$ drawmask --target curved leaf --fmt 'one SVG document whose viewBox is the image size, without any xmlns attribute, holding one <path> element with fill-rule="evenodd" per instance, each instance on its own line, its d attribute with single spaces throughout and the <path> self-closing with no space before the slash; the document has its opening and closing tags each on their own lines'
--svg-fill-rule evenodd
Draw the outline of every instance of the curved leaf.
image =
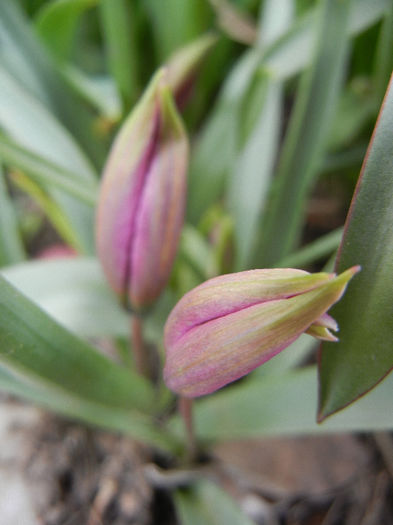
<svg viewBox="0 0 393 525">
<path fill-rule="evenodd" d="M 334 345 L 324 343 L 320 361 L 320 401 L 319 410 L 321 419 L 347 405 L 369 390 L 393 368 L 392 336 L 393 330 L 393 319 L 392 315 L 393 295 L 392 273 L 393 269 L 393 144 L 392 140 L 393 120 L 393 82 L 391 81 L 362 169 L 348 216 L 337 267 L 338 271 L 355 263 L 362 265 L 362 271 L 354 280 L 344 298 L 332 311 L 340 326 L 340 341 Z"/>
<path fill-rule="evenodd" d="M 151 387 L 145 380 L 134 373 L 119 366 L 101 354 L 83 340 L 79 339 L 53 320 L 37 306 L 19 292 L 1 276 L 0 278 L 0 365 L 23 378 L 27 382 L 37 386 L 38 388 L 48 386 L 55 392 L 66 393 L 86 401 L 103 405 L 107 407 L 148 410 L 152 408 L 154 395 Z"/>
</svg>

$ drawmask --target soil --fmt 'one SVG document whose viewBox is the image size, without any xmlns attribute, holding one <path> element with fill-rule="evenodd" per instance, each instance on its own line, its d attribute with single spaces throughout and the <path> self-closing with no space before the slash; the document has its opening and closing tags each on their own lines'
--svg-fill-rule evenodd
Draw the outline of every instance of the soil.
<svg viewBox="0 0 393 525">
<path fill-rule="evenodd" d="M 393 523 L 393 442 L 390 434 L 282 438 L 222 443 L 214 449 L 211 462 L 187 471 L 164 470 L 154 463 L 155 456 L 152 450 L 127 438 L 85 427 L 45 413 L 38 409 L 5 396 L 0 406 L 0 524 L 8 525 L 179 525 L 171 499 L 171 489 L 202 476 L 219 483 L 258 525 L 376 525 Z"/>
</svg>

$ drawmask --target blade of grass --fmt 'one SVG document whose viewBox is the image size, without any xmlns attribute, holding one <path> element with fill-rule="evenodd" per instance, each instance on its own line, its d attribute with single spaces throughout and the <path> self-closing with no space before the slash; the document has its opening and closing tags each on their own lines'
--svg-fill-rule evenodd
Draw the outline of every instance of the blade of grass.
<svg viewBox="0 0 393 525">
<path fill-rule="evenodd" d="M 305 202 L 316 175 L 335 105 L 347 55 L 348 33 L 348 20 L 351 0 L 325 0 L 321 14 L 319 37 L 312 66 L 304 75 L 299 87 L 296 103 L 286 136 L 268 211 L 264 221 L 263 235 L 259 251 L 260 255 L 259 264 L 268 267 L 276 263 L 290 252 L 298 241 L 303 223 L 303 217 Z"/>
</svg>

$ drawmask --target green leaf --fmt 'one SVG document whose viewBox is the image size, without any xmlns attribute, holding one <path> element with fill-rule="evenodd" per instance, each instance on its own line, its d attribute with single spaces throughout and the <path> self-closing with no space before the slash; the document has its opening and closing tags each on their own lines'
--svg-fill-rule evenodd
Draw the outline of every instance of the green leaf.
<svg viewBox="0 0 393 525">
<path fill-rule="evenodd" d="M 262 5 L 260 16 L 258 41 L 257 44 L 259 47 L 264 48 L 271 45 L 286 32 L 291 25 L 295 9 L 295 5 L 294 0 L 266 0 Z"/>
<path fill-rule="evenodd" d="M 81 70 L 71 65 L 67 65 L 62 68 L 63 73 L 76 92 L 103 116 L 109 119 L 109 124 L 115 123 L 119 121 L 121 116 L 121 101 L 113 78 L 109 76 L 90 76 L 86 74 Z"/>
<path fill-rule="evenodd" d="M 70 57 L 77 24 L 81 15 L 88 9 L 97 5 L 99 0 L 54 0 L 43 5 L 36 15 L 35 22 L 36 31 L 54 55 L 59 59 L 64 60 Z"/>
<path fill-rule="evenodd" d="M 12 200 L 9 195 L 7 190 L 5 178 L 0 165 L 0 266 L 10 265 L 25 260 L 25 253 L 18 227 L 16 216 Z"/>
<path fill-rule="evenodd" d="M 182 525 L 252 525 L 254 522 L 249 519 L 241 510 L 231 497 L 222 490 L 215 484 L 209 481 L 204 480 L 198 482 L 191 487 L 186 489 L 179 489 L 174 494 L 174 499 L 176 510 L 179 520 Z"/>
<path fill-rule="evenodd" d="M 234 219 L 236 246 L 236 256 L 235 267 L 237 271 L 249 268 L 251 256 L 258 236 L 258 226 L 270 185 L 279 144 L 281 125 L 282 85 L 265 76 L 263 71 L 256 80 L 258 95 L 249 109 L 250 112 L 257 115 L 257 120 L 234 164 L 231 177 L 228 182 L 228 207 Z M 256 105 L 262 106 L 258 111 Z M 249 98 L 246 92 L 245 99 Z"/>
<path fill-rule="evenodd" d="M 295 252 L 282 259 L 276 266 L 285 268 L 288 267 L 299 268 L 304 267 L 314 262 L 335 252 L 339 247 L 343 232 L 343 228 L 339 228 L 322 236 Z"/>
<path fill-rule="evenodd" d="M 139 90 L 139 59 L 136 38 L 136 6 L 136 2 L 130 3 L 125 0 L 100 0 L 99 4 L 103 30 L 104 33 L 109 70 L 116 81 L 119 94 L 124 103 L 126 111 L 128 110 L 137 98 Z"/>
<path fill-rule="evenodd" d="M 97 182 L 94 180 L 82 180 L 78 175 L 69 172 L 60 166 L 48 161 L 44 158 L 31 152 L 28 150 L 19 146 L 9 139 L 8 139 L 0 133 L 0 156 L 4 162 L 11 166 L 28 174 L 37 182 L 49 189 L 53 188 L 57 188 L 62 190 L 68 194 L 91 206 L 96 205 L 97 187 Z"/>
<path fill-rule="evenodd" d="M 192 223 L 196 223 L 204 212 L 215 200 L 221 196 L 224 190 L 226 179 L 236 157 L 239 114 L 245 92 L 258 64 L 259 54 L 253 50 L 249 50 L 239 59 L 230 73 L 219 96 L 218 101 L 208 120 L 192 153 L 189 177 L 189 199 L 187 209 L 188 217 Z"/>
<path fill-rule="evenodd" d="M 240 126 L 239 108 L 255 70 L 259 67 L 269 72 L 269 75 L 277 81 L 286 79 L 298 73 L 309 64 L 314 46 L 316 18 L 320 13 L 316 10 L 306 15 L 280 38 L 274 41 L 265 49 L 252 49 L 243 54 L 228 76 L 207 122 L 201 132 L 192 154 L 189 178 L 189 200 L 187 211 L 189 220 L 195 224 L 206 210 L 224 193 L 227 178 L 236 159 L 237 131 Z M 390 0 L 359 0 L 352 2 L 349 17 L 348 30 L 351 35 L 359 33 L 380 19 L 390 6 Z M 332 43 L 338 45 L 334 34 Z M 337 63 L 333 67 L 339 68 L 341 64 Z M 346 21 L 340 19 L 340 24 Z M 333 78 L 328 80 L 334 82 Z"/>
<path fill-rule="evenodd" d="M 154 35 L 156 53 L 160 62 L 164 62 L 176 49 L 181 47 L 185 44 L 198 37 L 209 29 L 212 18 L 212 12 L 208 3 L 195 0 L 166 0 L 164 4 L 155 0 L 147 0 L 146 2 L 152 22 Z"/>
<path fill-rule="evenodd" d="M 56 68 L 56 64 L 51 59 L 32 30 L 28 22 L 24 17 L 18 3 L 5 0 L 0 0 L 0 36 L 2 44 L 0 50 L 0 65 L 13 77 L 15 82 L 23 89 L 27 91 L 59 119 L 65 127 L 69 129 L 74 137 L 86 150 L 97 165 L 101 165 L 103 158 L 102 146 L 92 132 L 93 126 L 93 117 L 64 81 Z"/>
<path fill-rule="evenodd" d="M 91 182 L 95 180 L 95 173 L 89 162 L 72 137 L 56 118 L 36 99 L 31 96 L 28 91 L 21 87 L 6 70 L 0 68 L 0 95 L 3 102 L 0 107 L 0 125 L 14 141 L 23 147 L 55 164 L 59 165 L 66 170 L 77 174 L 82 180 Z M 63 211 L 75 233 L 83 250 L 89 253 L 93 252 L 93 215 L 91 207 L 86 205 L 56 189 L 51 189 L 50 194 Z"/>
<path fill-rule="evenodd" d="M 2 277 L 0 277 L 0 365 L 20 376 L 26 381 L 39 387 L 48 386 L 53 390 L 69 394 L 93 403 L 101 404 L 107 407 L 118 407 L 126 410 L 134 408 L 144 410 L 152 409 L 154 395 L 151 387 L 144 379 L 109 360 L 84 341 L 76 337 L 52 319 L 37 306 L 18 291 Z"/>
<path fill-rule="evenodd" d="M 321 419 L 349 404 L 370 389 L 393 368 L 393 357 L 391 343 L 393 324 L 392 312 L 393 296 L 392 274 L 393 268 L 393 149 L 391 137 L 393 126 L 393 83 L 391 82 L 365 159 L 347 220 L 337 266 L 338 272 L 355 264 L 360 264 L 363 270 L 350 285 L 343 299 L 332 311 L 340 326 L 340 341 L 335 345 L 323 345 L 320 364 L 320 415 Z"/>
<path fill-rule="evenodd" d="M 319 15 L 318 11 L 321 8 L 317 7 L 307 13 L 296 23 L 279 40 L 274 42 L 266 51 L 264 60 L 264 64 L 272 73 L 278 79 L 287 79 L 298 73 L 308 65 L 312 57 L 314 47 L 315 33 L 317 29 L 316 19 Z M 348 31 L 351 36 L 357 35 L 371 26 L 384 16 L 389 9 L 391 4 L 390 0 L 357 0 L 352 2 L 350 9 L 348 25 Z"/>
<path fill-rule="evenodd" d="M 392 51 L 393 45 L 393 4 L 390 2 L 390 7 L 387 11 L 381 27 L 375 59 L 375 67 L 374 76 L 375 88 L 378 99 L 382 100 L 388 84 L 393 67 Z"/>
<path fill-rule="evenodd" d="M 49 221 L 62 239 L 66 244 L 73 248 L 77 253 L 84 253 L 84 248 L 77 233 L 72 227 L 67 217 L 59 206 L 45 190 L 44 190 L 29 177 L 21 172 L 12 172 L 11 170 L 12 181 L 21 191 L 27 193 L 38 205 L 46 215 Z"/>
<path fill-rule="evenodd" d="M 71 258 L 47 259 L 32 261 L 2 269 L 2 275 L 21 292 L 33 301 L 58 322 L 70 330 L 84 337 L 102 337 L 127 336 L 129 331 L 129 317 L 119 305 L 117 299 L 112 293 L 107 284 L 97 260 L 92 258 L 74 257 Z"/>
<path fill-rule="evenodd" d="M 350 5 L 350 0 L 325 0 L 321 13 L 319 37 L 312 66 L 304 75 L 299 87 L 296 103 L 285 139 L 269 207 L 263 228 L 263 236 L 259 250 L 261 257 L 258 265 L 270 267 L 282 257 L 289 254 L 298 241 L 303 222 L 305 202 L 315 177 L 333 113 L 344 68 L 347 51 L 348 32 L 347 28 Z"/>
<path fill-rule="evenodd" d="M 195 425 L 197 436 L 203 441 L 220 440 L 231 440 L 264 436 L 318 434 L 324 433 L 364 431 L 393 428 L 393 416 L 391 408 L 391 401 L 393 393 L 393 376 L 387 379 L 372 392 L 343 412 L 335 415 L 322 424 L 316 424 L 316 410 L 318 390 L 316 366 L 287 371 L 281 374 L 266 375 L 245 381 L 195 402 Z M 171 427 L 181 436 L 183 429 L 180 420 L 174 420 Z"/>
<path fill-rule="evenodd" d="M 79 397 L 72 392 L 59 390 L 48 385 L 35 385 L 21 377 L 12 373 L 8 370 L 0 368 L 0 390 L 20 397 L 67 417 L 102 428 L 126 434 L 146 444 L 150 444 L 168 452 L 173 452 L 178 446 L 176 440 L 162 429 L 154 425 L 151 418 L 134 409 L 123 409 L 115 407 L 110 407 L 94 402 L 88 401 Z"/>
</svg>

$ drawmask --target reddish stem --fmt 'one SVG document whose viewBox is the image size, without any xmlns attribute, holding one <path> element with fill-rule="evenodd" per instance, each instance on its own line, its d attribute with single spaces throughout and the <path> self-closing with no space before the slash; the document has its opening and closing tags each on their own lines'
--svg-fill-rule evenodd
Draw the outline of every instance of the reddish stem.
<svg viewBox="0 0 393 525">
<path fill-rule="evenodd" d="M 133 315 L 131 318 L 131 331 L 132 351 L 133 353 L 136 371 L 141 375 L 147 378 L 151 378 L 150 377 L 149 354 L 147 346 L 145 344 L 143 334 L 143 319 L 139 316 Z"/>
<path fill-rule="evenodd" d="M 191 462 L 195 459 L 197 450 L 196 445 L 194 430 L 193 419 L 193 400 L 180 395 L 178 403 L 179 411 L 184 423 L 186 436 L 187 452 L 188 458 Z"/>
</svg>

